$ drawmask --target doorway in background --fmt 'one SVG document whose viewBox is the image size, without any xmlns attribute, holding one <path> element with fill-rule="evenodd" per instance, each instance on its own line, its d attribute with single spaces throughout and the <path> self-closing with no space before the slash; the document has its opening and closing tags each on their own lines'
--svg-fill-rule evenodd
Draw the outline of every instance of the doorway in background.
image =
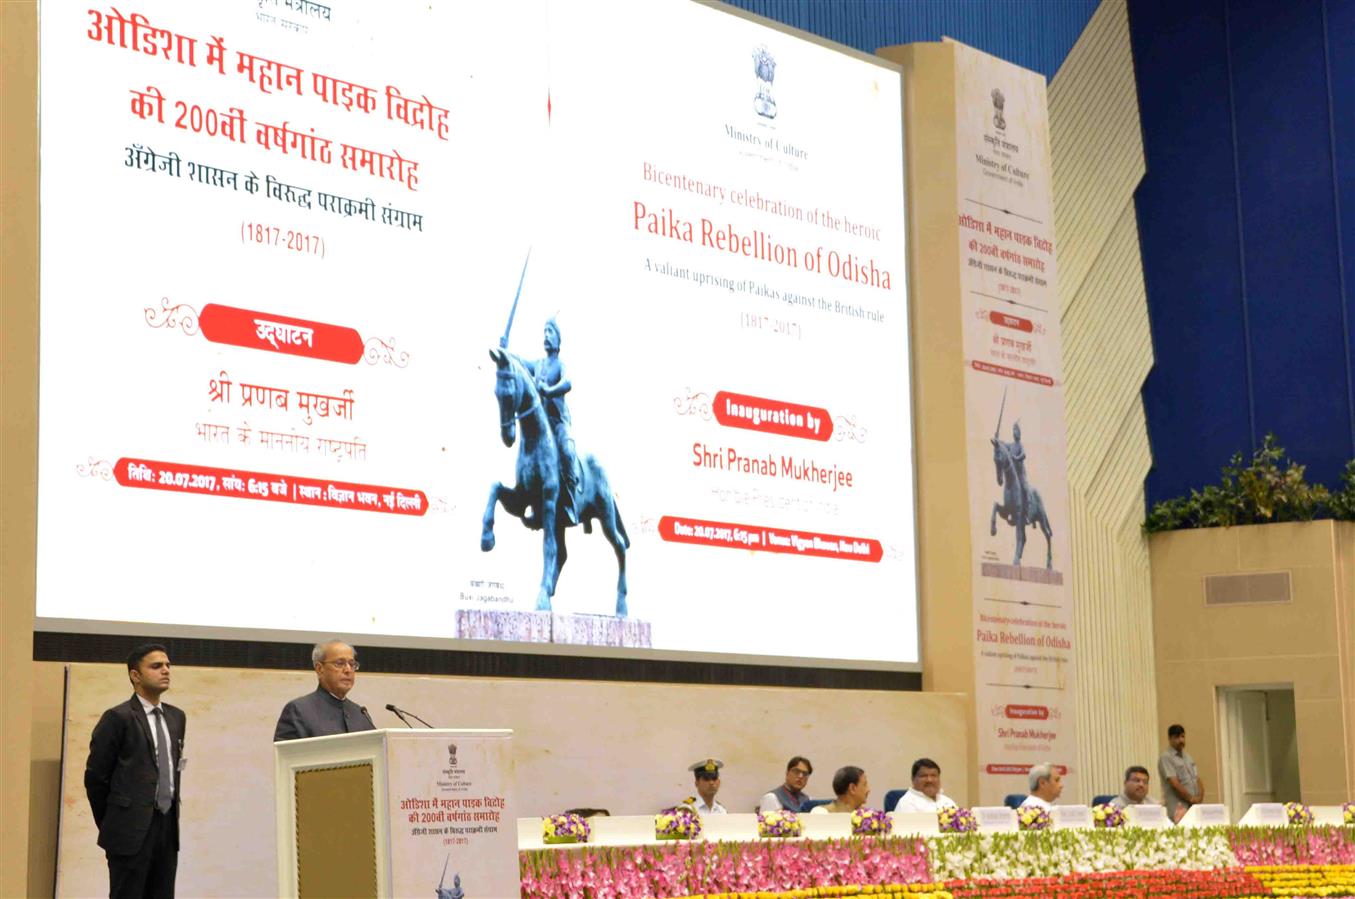
<svg viewBox="0 0 1355 899">
<path fill-rule="evenodd" d="M 1276 684 L 1219 686 L 1217 694 L 1222 801 L 1227 805 L 1231 819 L 1235 824 L 1253 803 L 1301 801 L 1293 684 Z"/>
</svg>

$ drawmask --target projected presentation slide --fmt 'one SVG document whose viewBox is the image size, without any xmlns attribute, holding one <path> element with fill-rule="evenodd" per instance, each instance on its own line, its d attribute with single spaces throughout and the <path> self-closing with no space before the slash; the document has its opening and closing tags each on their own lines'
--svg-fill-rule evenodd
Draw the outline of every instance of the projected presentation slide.
<svg viewBox="0 0 1355 899">
<path fill-rule="evenodd" d="M 900 75 L 897 71 L 696 3 L 370 3 L 300 0 L 184 4 L 143 0 L 128 6 L 45 6 L 41 34 L 42 247 L 38 628 L 86 630 L 113 622 L 222 629 L 559 644 L 846 661 L 918 661 Z"/>
</svg>

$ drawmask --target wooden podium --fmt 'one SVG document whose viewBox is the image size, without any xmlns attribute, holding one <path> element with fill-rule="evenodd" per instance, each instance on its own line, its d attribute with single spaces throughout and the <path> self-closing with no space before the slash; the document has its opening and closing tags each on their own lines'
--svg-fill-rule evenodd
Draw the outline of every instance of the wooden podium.
<svg viewBox="0 0 1355 899">
<path fill-rule="evenodd" d="M 432 896 L 437 888 L 462 890 L 466 897 L 518 896 L 519 889 L 510 730 L 385 729 L 275 743 L 278 897 L 367 897 Z"/>
</svg>

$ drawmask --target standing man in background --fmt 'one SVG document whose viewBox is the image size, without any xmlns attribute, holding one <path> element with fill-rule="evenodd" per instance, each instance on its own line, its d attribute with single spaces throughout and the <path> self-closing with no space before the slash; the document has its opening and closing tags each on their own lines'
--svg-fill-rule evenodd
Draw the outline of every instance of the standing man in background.
<svg viewBox="0 0 1355 899">
<path fill-rule="evenodd" d="M 174 896 L 179 838 L 180 776 L 185 765 L 184 744 L 187 717 L 183 711 L 160 700 L 170 685 L 170 662 L 164 645 L 146 644 L 135 648 L 127 658 L 128 676 L 134 689 L 133 698 L 106 711 L 93 729 L 84 778 L 85 789 L 99 834 L 98 845 L 105 850 L 109 867 L 111 899 L 169 899 Z"/>
<path fill-rule="evenodd" d="M 314 692 L 290 701 L 282 710 L 275 729 L 274 742 L 360 731 L 374 730 L 375 726 L 365 708 L 346 698 L 354 685 L 359 666 L 354 648 L 340 640 L 329 640 L 315 644 L 311 656 L 318 683 Z"/>
<path fill-rule="evenodd" d="M 1184 749 L 1186 741 L 1184 726 L 1174 723 L 1168 729 L 1169 749 L 1163 752 L 1159 760 L 1159 772 L 1164 784 L 1163 790 L 1165 803 L 1169 816 L 1174 823 L 1178 823 L 1190 807 L 1203 801 L 1204 789 L 1194 761 Z"/>
</svg>

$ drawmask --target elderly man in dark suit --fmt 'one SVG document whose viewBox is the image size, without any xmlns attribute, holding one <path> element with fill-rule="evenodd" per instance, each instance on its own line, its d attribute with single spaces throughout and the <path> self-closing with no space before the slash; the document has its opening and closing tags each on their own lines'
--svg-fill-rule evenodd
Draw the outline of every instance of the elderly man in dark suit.
<svg viewBox="0 0 1355 899">
<path fill-rule="evenodd" d="M 180 780 L 184 765 L 185 712 L 160 700 L 170 684 L 170 662 L 164 645 L 147 644 L 134 649 L 127 659 L 128 675 L 135 692 L 130 700 L 106 711 L 93 730 L 84 778 L 86 792 L 99 833 L 98 845 L 105 850 L 109 866 L 111 898 L 173 897 L 179 845 Z"/>
<path fill-rule="evenodd" d="M 312 662 L 318 681 L 317 689 L 311 693 L 288 702 L 281 713 L 275 729 L 274 742 L 368 730 L 374 730 L 375 726 L 365 708 L 346 698 L 354 684 L 359 666 L 354 648 L 342 641 L 330 640 L 315 644 L 312 653 Z"/>
</svg>

